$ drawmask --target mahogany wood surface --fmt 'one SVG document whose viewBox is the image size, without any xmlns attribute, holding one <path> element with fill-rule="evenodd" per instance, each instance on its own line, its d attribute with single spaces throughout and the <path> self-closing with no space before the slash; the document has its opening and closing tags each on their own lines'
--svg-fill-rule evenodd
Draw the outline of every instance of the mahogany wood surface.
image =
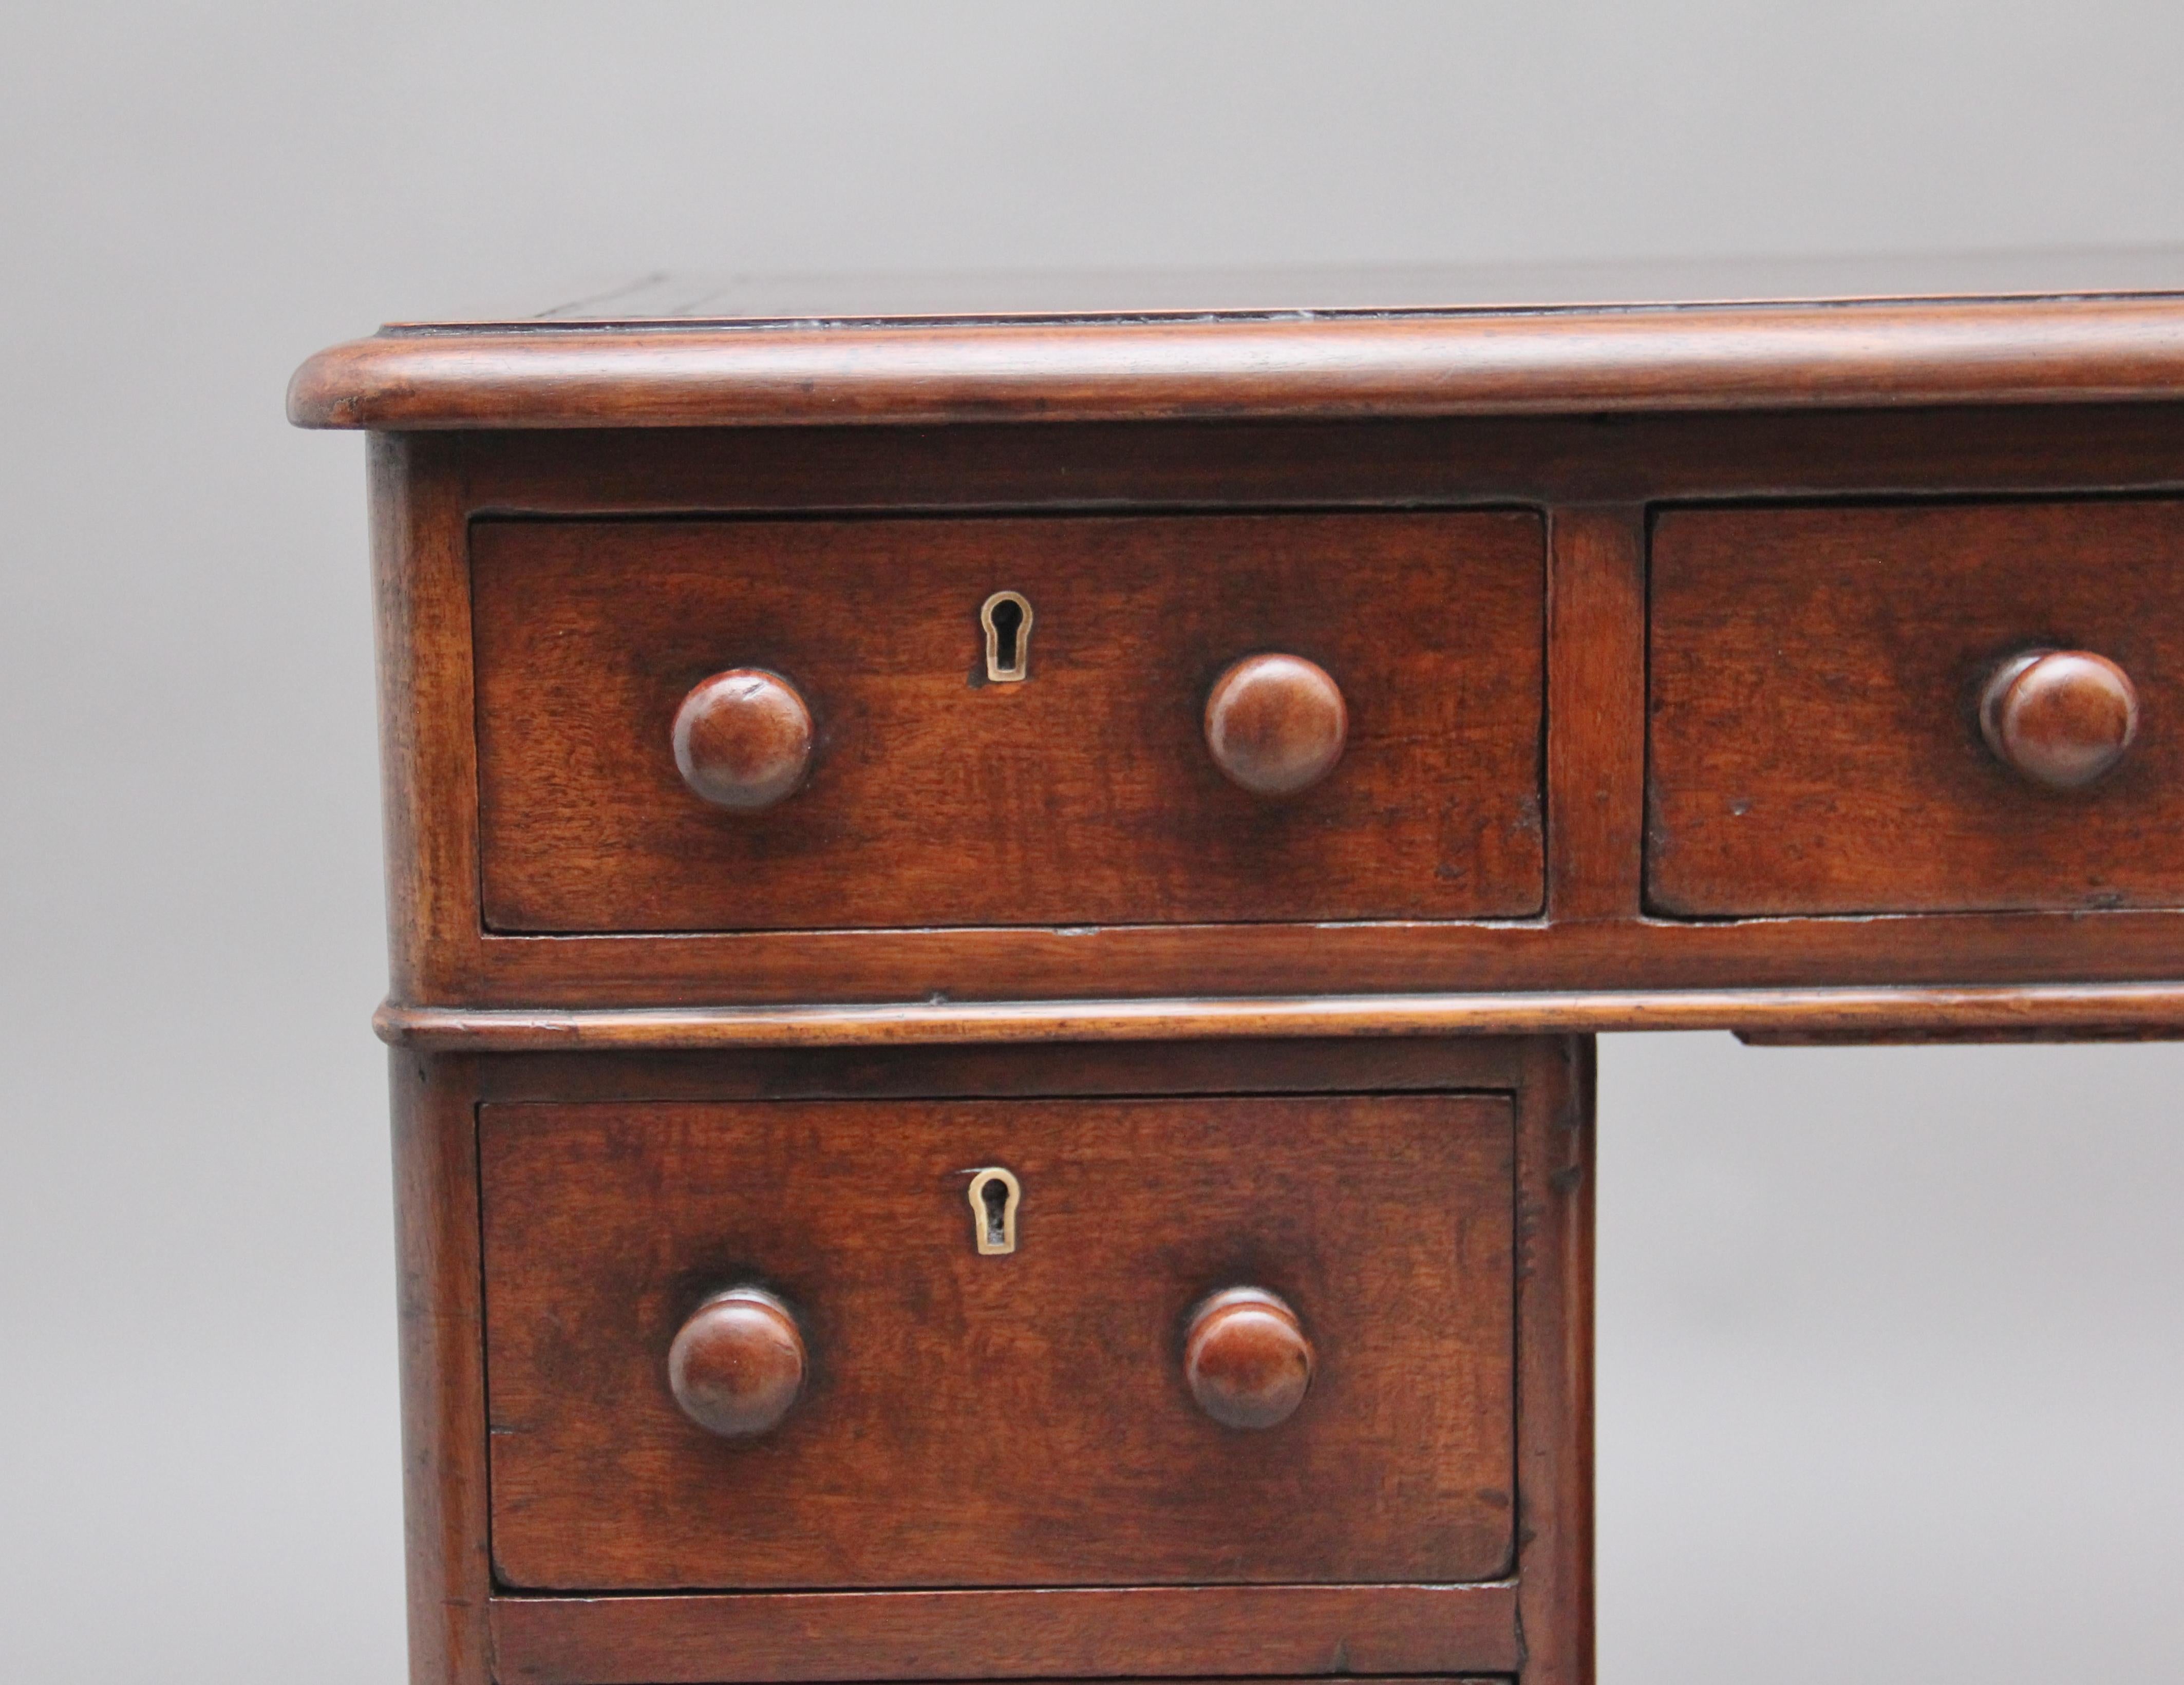
<svg viewBox="0 0 2184 1685">
<path fill-rule="evenodd" d="M 486 1399 L 474 1096 L 477 1063 L 465 1058 L 425 1058 L 396 1050 L 388 1059 L 393 1121 L 402 1412 L 402 1462 L 410 1671 L 414 1685 L 485 1685 L 491 1666 L 488 1482 L 485 1436 Z"/>
<path fill-rule="evenodd" d="M 1195 1400 L 1213 1420 L 1234 1429 L 1254 1430 L 1275 1426 L 1292 1416 L 1309 1390 L 1317 1354 L 1293 1307 L 1278 1294 L 1250 1286 L 1221 1289 L 1194 1309 L 1185 1331 L 1183 1355 L 1185 1379 Z"/>
<path fill-rule="evenodd" d="M 487 1106 L 482 1115 L 488 1351 L 491 1382 L 494 1560 L 505 1585 L 569 1589 L 1481 1581 L 1502 1576 L 1512 1555 L 1513 1137 L 1504 1098 L 1395 1097 Z M 698 1306 L 724 1287 L 760 1285 L 792 1308 L 811 1357 L 803 1399 L 765 1436 L 725 1442 L 688 1420 L 670 1389 L 670 1349 Z M 1249 1285 L 1272 1289 L 1309 1325 L 1318 1361 L 1279 1427 L 1271 1393 L 1231 1369 L 1229 1395 L 1260 1432 L 1220 1426 L 1194 1403 L 1187 1325 L 1209 1293 Z M 986 1165 L 1008 1167 L 1022 1186 L 1015 1253 L 980 1255 L 963 1187 Z"/>
<path fill-rule="evenodd" d="M 2010 659 L 1992 671 L 1981 695 L 1978 716 L 1988 747 L 2013 770 L 2035 783 L 2053 789 L 2074 789 L 2097 781 L 2111 771 L 2136 740 L 2141 711 L 2137 689 L 2126 671 L 2106 658 L 2086 651 L 2035 650 Z"/>
<path fill-rule="evenodd" d="M 1641 911 L 1641 853 L 1645 770 L 1643 732 L 1632 726 L 1645 709 L 1646 514 L 1640 506 L 1576 504 L 1556 507 L 1550 524 L 1549 684 L 1553 720 L 1546 765 L 1548 790 L 1551 918 L 1559 924 L 1634 919 Z"/>
<path fill-rule="evenodd" d="M 1533 995 L 1530 1008 L 1562 1004 L 1584 1014 L 1583 997 L 1602 995 L 1605 1016 L 1655 995 L 1672 1015 L 1680 997 L 1724 989 L 1751 993 L 1778 1015 L 1810 992 L 1901 988 L 1907 1012 L 1984 987 L 2018 990 L 2017 1008 L 2075 998 L 2074 978 L 2098 987 L 2176 977 L 2184 920 L 2173 911 L 2080 913 L 1954 915 L 1946 924 L 1902 915 L 1702 921 L 1651 918 L 1612 923 L 1391 923 L 997 928 L 560 939 L 489 937 L 476 945 L 490 981 L 446 989 L 445 995 L 515 1010 L 666 1006 L 693 999 L 733 1008 L 818 1006 L 827 1012 L 1072 1001 L 1095 986 L 1127 1009 L 1132 1001 L 1243 996 L 1312 987 L 1347 997 L 1380 992 Z M 1481 1023 L 1518 1034 L 1539 1025 Z M 2162 993 L 2132 994 L 2142 1008 Z M 1589 1018 L 1571 1030 L 1609 1027 Z"/>
<path fill-rule="evenodd" d="M 497 1597 L 491 1609 L 499 1685 L 711 1685 L 716 1681 L 826 1682 L 866 1678 L 921 1680 L 1261 1675 L 1319 1677 L 1476 1672 L 1575 1685 L 1580 1676 L 1527 1666 L 1514 1588 L 1499 1582 L 1479 1586 L 1156 1588 L 580 1599 Z"/>
<path fill-rule="evenodd" d="M 1428 312 L 1360 317 L 738 327 L 486 329 L 386 334 L 322 351 L 296 372 L 287 411 L 298 425 L 382 430 L 831 425 L 1272 417 L 1514 414 L 1962 403 L 2039 403 L 2184 398 L 2184 299 L 2144 298 L 1877 303 L 1617 310 Z"/>
<path fill-rule="evenodd" d="M 482 1100 L 714 1100 L 876 1098 L 1162 1096 L 1445 1090 L 1513 1091 L 1532 1068 L 1529 1040 L 1485 1035 L 1424 1037 L 1379 1043 L 1313 1037 L 1266 1038 L 1238 1035 L 1205 1039 L 1139 1039 L 1124 1043 L 978 1043 L 954 1039 L 920 1045 L 866 1042 L 814 1046 L 673 1050 L 508 1051 L 472 1064 L 477 1095 Z"/>
<path fill-rule="evenodd" d="M 1518 1593 L 1525 1685 L 1591 1685 L 1594 1677 L 1594 1339 L 1596 1045 L 1590 1037 L 1538 1038 L 1525 1044 L 1525 1071 L 1517 1092 L 1519 1271 L 1518 1407 Z"/>
<path fill-rule="evenodd" d="M 499 931 L 690 931 L 855 926 L 1029 925 L 1536 913 L 1544 891 L 1540 813 L 1544 553 L 1535 515 L 1479 513 L 1147 520 L 482 523 L 472 529 L 485 917 Z M 766 669 L 796 687 L 818 720 L 818 748 L 806 787 L 766 812 L 722 813 L 684 787 L 668 728 L 692 683 L 723 668 Z M 1038 618 L 1037 663 L 1024 683 L 988 684 L 979 609 L 1003 586 L 1026 595 Z M 1273 714 L 1216 685 L 1236 658 L 1273 646 L 1319 665 L 1264 672 Z M 1282 710 L 1283 679 L 1327 689 L 1343 688 L 1309 720 Z M 1232 716 L 1260 748 L 1208 750 L 1200 724 Z M 1223 753 L 1256 756 L 1251 780 L 1287 798 L 1257 800 L 1217 765 Z M 1342 695 L 1355 722 L 1342 754 Z"/>
<path fill-rule="evenodd" d="M 1538 995 L 2149 981 L 2176 976 L 2184 918 L 2169 911 L 1955 914 L 1945 920 L 1776 916 L 1745 920 L 1651 918 L 1636 911 L 1644 630 L 1632 600 L 1645 564 L 1632 526 L 1646 496 L 1790 496 L 2156 489 L 2184 480 L 2184 409 L 2151 406 L 2031 410 L 1205 427 L 1086 427 L 404 436 L 382 443 L 380 476 L 401 487 L 402 526 L 381 530 L 411 576 L 383 594 L 387 682 L 390 837 L 420 840 L 389 851 L 398 1002 L 572 1007 L 1034 999 L 1284 993 L 1305 976 L 1326 992 L 1518 992 Z M 602 936 L 576 942 L 489 931 L 477 898 L 477 775 L 465 545 L 472 514 L 887 510 L 944 503 L 983 512 L 1106 505 L 1278 509 L 1347 497 L 1373 506 L 1516 496 L 1551 509 L 1547 914 L 1515 921 L 971 926 Z M 1943 994 L 1903 998 L 1929 1017 Z"/>
<path fill-rule="evenodd" d="M 700 799 L 735 812 L 754 811 L 774 805 L 793 792 L 806 775 L 812 751 L 813 729 L 809 709 L 794 687 L 773 673 L 741 667 L 711 676 L 693 687 L 677 710 L 671 733 L 674 761 L 685 785 Z"/>
<path fill-rule="evenodd" d="M 405 1458 L 415 1685 L 1456 1676 L 1591 1685 L 1593 1030 L 1730 1027 L 1755 1041 L 2138 1036 L 2184 1028 L 2184 298 L 2140 280 L 2049 296 L 1750 303 L 1557 293 L 1530 309 L 1351 309 L 727 322 L 669 288 L 526 324 L 414 325 L 313 359 L 291 391 L 298 420 L 370 428 L 387 831 Z M 1017 1201 L 999 1241 L 970 1192 L 1001 1170 Z"/>
<path fill-rule="evenodd" d="M 1033 1044 L 1300 1035 L 1385 1040 L 1415 1036 L 1540 1034 L 1556 1031 L 1733 1030 L 1747 1034 L 1792 1034 L 1799 1028 L 1843 1036 L 1940 1032 L 1953 1026 L 1991 1036 L 2025 1036 L 2048 1030 L 2090 1035 L 2150 1034 L 2184 1015 L 2184 988 L 2170 984 L 1721 990 L 1170 998 L 791 1007 L 504 1010 L 382 1006 L 375 1022 L 390 1043 L 446 1051 L 539 1052 L 565 1050 L 899 1047 L 940 1043 Z"/>
<path fill-rule="evenodd" d="M 669 1345 L 666 1366 L 670 1392 L 684 1415 L 698 1426 L 722 1438 L 736 1438 L 764 1433 L 778 1426 L 798 1399 L 806 1378 L 809 1359 L 794 1314 L 776 1297 L 758 1287 L 738 1285 L 713 1294 L 689 1315 Z"/>
<path fill-rule="evenodd" d="M 2184 404 L 2112 403 L 2048 408 L 2036 406 L 1414 420 L 923 426 L 810 429 L 581 430 L 394 436 L 410 453 L 460 471 L 461 520 L 474 513 L 591 516 L 695 514 L 1075 513 L 1106 509 L 1276 509 L 1513 504 L 1555 508 L 1744 498 L 2120 492 L 2184 486 L 2177 453 Z"/>
<path fill-rule="evenodd" d="M 1246 656 L 1217 676 L 1207 695 L 1204 716 L 1206 748 L 1215 765 L 1230 781 L 1252 794 L 1275 799 L 1295 795 L 1318 782 L 1334 770 L 1347 742 L 1347 706 L 1340 687 L 1321 666 L 1285 653 Z"/>
<path fill-rule="evenodd" d="M 2090 501 L 1669 510 L 1655 520 L 1652 567 L 1649 897 L 1656 912 L 1705 915 L 2184 906 L 2184 501 Z M 2021 650 L 2060 647 L 2092 651 L 2126 669 L 2142 700 L 2144 728 L 2130 754 L 2096 786 L 2052 790 L 2001 762 L 1982 736 L 1981 700 L 1995 668 Z"/>
<path fill-rule="evenodd" d="M 482 1343 L 478 1323 L 479 1238 L 471 1113 L 473 1098 L 725 1104 L 751 1094 L 1235 1093 L 1261 1084 L 1302 1090 L 1357 1084 L 1506 1087 L 1518 1098 L 1516 1314 L 1529 1340 L 1514 1380 L 1519 1585 L 1527 1611 L 1520 1650 L 1510 1587 L 1251 1588 L 993 1593 L 493 1599 L 493 1677 L 582 1682 L 899 1677 L 1034 1677 L 1070 1666 L 1122 1671 L 1319 1671 L 1513 1670 L 1524 1654 L 1528 1679 L 1578 1685 L 1591 1628 L 1581 1574 L 1589 1571 L 1588 1475 L 1570 1460 L 1589 1454 L 1590 1143 L 1590 1054 L 1584 1043 L 1479 1038 L 1384 1043 L 1362 1061 L 1354 1043 L 1297 1042 L 754 1052 L 737 1054 L 394 1056 L 398 1118 L 431 1116 L 432 1128 L 401 1133 L 403 1176 L 406 1415 L 413 1585 L 413 1678 L 423 1685 L 482 1685 L 488 1675 Z"/>
<path fill-rule="evenodd" d="M 600 1685 L 604 1682 L 1045 1677 L 1058 1673 L 1139 1674 L 1487 1671 L 1557 1685 L 1590 1681 L 1591 1062 L 1585 1042 L 1462 1038 L 1379 1045 L 1374 1066 L 1347 1071 L 1344 1043 L 1169 1044 L 1124 1047 L 950 1048 L 794 1054 L 519 1055 L 460 1062 L 481 1098 L 589 1097 L 621 1103 L 658 1098 L 720 1104 L 752 1093 L 1106 1092 L 1214 1091 L 1274 1081 L 1309 1087 L 1379 1073 L 1390 1082 L 1508 1085 L 1518 1102 L 1516 1318 L 1524 1334 L 1514 1387 L 1518 1534 L 1517 1582 L 1452 1587 L 1268 1587 L 576 1597 L 499 1594 L 492 1604 L 496 1677 Z"/>
</svg>

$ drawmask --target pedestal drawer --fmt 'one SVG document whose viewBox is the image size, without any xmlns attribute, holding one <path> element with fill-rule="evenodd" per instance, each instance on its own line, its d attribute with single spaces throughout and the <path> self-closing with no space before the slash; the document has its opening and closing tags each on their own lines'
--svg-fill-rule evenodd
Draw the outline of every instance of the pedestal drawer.
<svg viewBox="0 0 2184 1685">
<path fill-rule="evenodd" d="M 1145 1100 L 491 1104 L 481 1109 L 493 1549 L 500 1581 L 514 1588 L 593 1590 L 1472 1582 L 1505 1574 L 1513 1550 L 1513 1121 L 1507 1098 L 1431 1096 Z"/>
</svg>

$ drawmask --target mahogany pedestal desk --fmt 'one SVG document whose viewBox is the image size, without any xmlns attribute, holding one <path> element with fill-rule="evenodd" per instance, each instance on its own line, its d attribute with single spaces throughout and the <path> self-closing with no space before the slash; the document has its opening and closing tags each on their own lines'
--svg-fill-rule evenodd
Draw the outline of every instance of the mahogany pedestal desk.
<svg viewBox="0 0 2184 1685">
<path fill-rule="evenodd" d="M 1802 302 L 1764 283 L 1603 292 L 1584 275 L 1496 295 L 1457 276 L 1101 283 L 1068 299 L 862 302 L 660 281 L 533 319 L 400 325 L 308 362 L 289 396 L 298 424 L 370 430 L 388 835 L 393 1045 L 413 1678 L 425 1685 L 1407 1676 L 1579 1685 L 1591 1678 L 1591 1033 L 1726 1026 L 1756 1039 L 2165 1035 L 2184 1014 L 2184 298 L 2060 268 L 2056 277 Z"/>
</svg>

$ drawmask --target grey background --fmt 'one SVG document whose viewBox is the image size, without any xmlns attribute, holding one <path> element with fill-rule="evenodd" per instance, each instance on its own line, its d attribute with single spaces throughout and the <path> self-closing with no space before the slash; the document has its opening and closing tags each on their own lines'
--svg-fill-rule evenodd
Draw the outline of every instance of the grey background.
<svg viewBox="0 0 2184 1685">
<path fill-rule="evenodd" d="M 0 1674 L 47 1681 L 391 1681 L 401 1673 L 394 1341 L 382 1061 L 365 1024 L 382 977 L 360 444 L 283 427 L 281 387 L 302 355 L 389 316 L 488 303 L 660 264 L 792 270 L 1670 257 L 2182 242 L 2184 9 L 2124 3 L 1553 5 L 286 5 L 16 7 L 0 29 L 0 427 L 5 1158 L 0 1161 Z M 2184 1456 L 2176 1429 L 2184 1371 L 2184 1150 L 2171 1048 L 1760 1053 L 1706 1037 L 1612 1040 L 1603 1048 L 1600 1412 L 1602 1674 L 1612 1683 L 2174 1677 L 2184 1659 Z"/>
</svg>

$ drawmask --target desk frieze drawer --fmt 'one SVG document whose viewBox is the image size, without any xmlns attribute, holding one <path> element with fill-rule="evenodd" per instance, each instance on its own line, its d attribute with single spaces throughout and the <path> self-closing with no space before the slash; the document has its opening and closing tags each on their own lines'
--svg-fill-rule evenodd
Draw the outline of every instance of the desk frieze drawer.
<svg viewBox="0 0 2184 1685">
<path fill-rule="evenodd" d="M 471 526 L 483 914 L 488 929 L 521 934 L 1533 916 L 1544 904 L 1544 850 L 1539 774 L 1543 730 L 1544 532 L 1536 512 L 1467 512 L 1013 519 L 478 520 Z"/>
<path fill-rule="evenodd" d="M 2172 909 L 2184 901 L 2184 502 L 2117 500 L 1671 509 L 1657 515 L 1652 533 L 1647 893 L 1654 912 L 1700 916 Z"/>
<path fill-rule="evenodd" d="M 1417 1095 L 1124 1100 L 493 1104 L 480 1112 L 494 1556 L 499 1583 L 526 1592 L 1426 1584 L 1490 1582 L 1510 1572 L 1514 1549 L 1514 1122 L 1506 1096 Z"/>
</svg>

